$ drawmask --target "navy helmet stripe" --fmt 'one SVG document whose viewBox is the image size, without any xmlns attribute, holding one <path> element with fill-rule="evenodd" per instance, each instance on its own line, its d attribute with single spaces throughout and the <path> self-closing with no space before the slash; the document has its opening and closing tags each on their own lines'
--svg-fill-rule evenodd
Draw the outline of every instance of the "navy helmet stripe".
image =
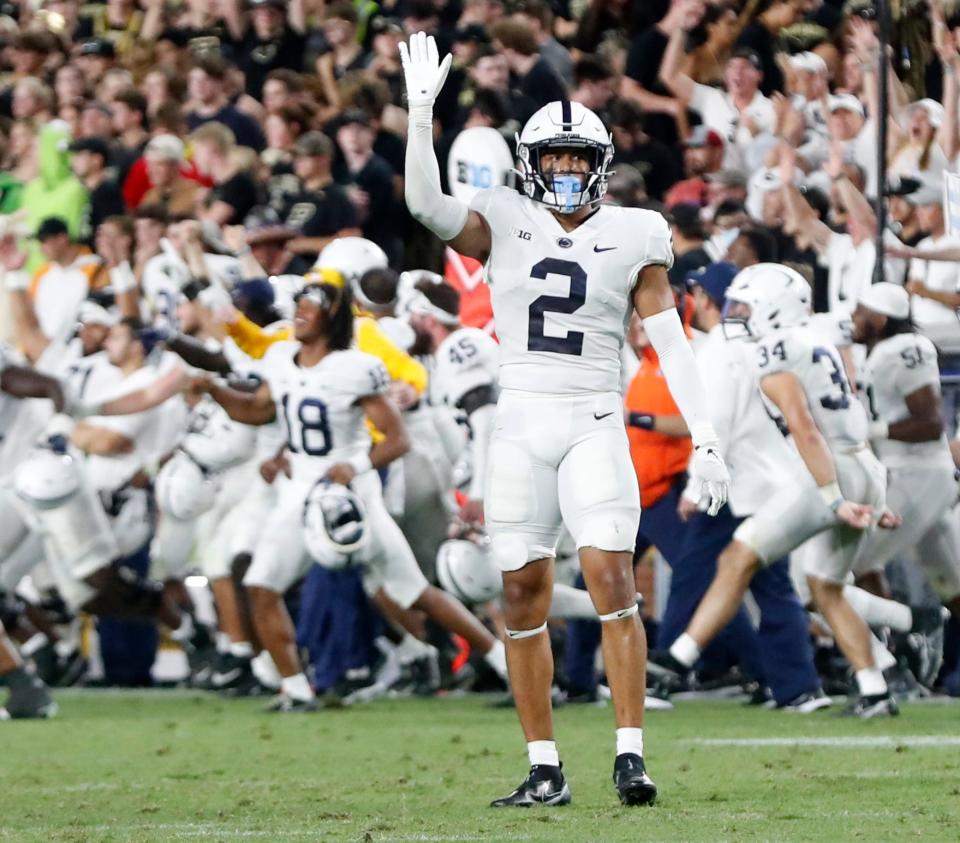
<svg viewBox="0 0 960 843">
<path fill-rule="evenodd" d="M 562 114 L 561 118 L 562 122 L 562 129 L 565 131 L 572 131 L 572 114 L 571 105 L 569 100 L 565 99 L 561 101 Z"/>
</svg>

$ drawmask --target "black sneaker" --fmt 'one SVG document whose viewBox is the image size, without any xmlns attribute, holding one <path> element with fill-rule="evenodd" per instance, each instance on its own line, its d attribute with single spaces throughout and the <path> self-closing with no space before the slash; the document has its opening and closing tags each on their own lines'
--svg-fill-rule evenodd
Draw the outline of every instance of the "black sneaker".
<svg viewBox="0 0 960 843">
<path fill-rule="evenodd" d="M 317 699 L 313 698 L 306 700 L 294 698 L 282 692 L 277 694 L 265 710 L 270 713 L 308 713 L 316 711 L 319 706 Z"/>
<path fill-rule="evenodd" d="M 0 720 L 15 719 L 41 719 L 54 717 L 58 710 L 58 704 L 50 697 L 49 690 L 43 681 L 38 676 L 26 675 L 16 681 L 10 683 L 10 692 L 6 705 L 0 708 Z"/>
<path fill-rule="evenodd" d="M 654 691 L 656 696 L 661 699 L 667 699 L 670 694 L 688 690 L 690 686 L 689 678 L 692 672 L 689 668 L 681 663 L 667 651 L 651 653 L 647 665 L 647 680 L 648 688 Z"/>
<path fill-rule="evenodd" d="M 251 659 L 238 656 L 228 653 L 218 653 L 209 677 L 209 688 L 216 691 L 224 691 L 241 685 L 246 677 L 252 674 Z"/>
<path fill-rule="evenodd" d="M 899 707 L 891 693 L 887 692 L 883 694 L 864 696 L 860 696 L 841 714 L 845 716 L 857 717 L 863 719 L 871 719 L 876 717 L 895 716 L 899 715 Z"/>
<path fill-rule="evenodd" d="M 828 696 L 819 687 L 816 691 L 804 693 L 793 699 L 781 705 L 777 705 L 775 709 L 791 713 L 808 714 L 828 707 L 832 705 L 832 698 Z"/>
<path fill-rule="evenodd" d="M 613 774 L 613 781 L 617 789 L 622 804 L 629 806 L 654 805 L 657 794 L 657 788 L 646 772 L 643 757 L 634 753 L 624 753 L 616 756 Z"/>
<path fill-rule="evenodd" d="M 911 607 L 912 617 L 912 625 L 910 632 L 926 634 L 938 632 L 942 633 L 944 624 L 949 618 L 949 612 L 941 606 Z"/>
<path fill-rule="evenodd" d="M 510 794 L 491 802 L 490 806 L 495 808 L 510 807 L 528 807 L 539 804 L 550 806 L 561 806 L 571 803 L 571 793 L 562 772 L 562 763 L 560 766 L 544 765 L 533 765 L 526 780 Z"/>
</svg>

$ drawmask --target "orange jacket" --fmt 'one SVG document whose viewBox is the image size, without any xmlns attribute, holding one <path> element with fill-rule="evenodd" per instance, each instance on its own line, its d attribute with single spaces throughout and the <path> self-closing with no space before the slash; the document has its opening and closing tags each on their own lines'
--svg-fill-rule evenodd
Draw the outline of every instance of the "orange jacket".
<svg viewBox="0 0 960 843">
<path fill-rule="evenodd" d="M 628 427 L 627 431 L 632 459 L 641 493 L 641 507 L 648 507 L 654 504 L 667 493 L 678 475 L 686 470 L 692 450 L 691 440 L 687 437 L 673 437 L 635 427 Z M 656 415 L 678 415 L 679 411 L 670 393 L 665 379 L 660 369 L 657 355 L 651 346 L 643 350 L 639 369 L 629 385 L 625 399 L 625 405 L 628 411 Z M 693 308 L 686 307 L 688 315 Z"/>
</svg>

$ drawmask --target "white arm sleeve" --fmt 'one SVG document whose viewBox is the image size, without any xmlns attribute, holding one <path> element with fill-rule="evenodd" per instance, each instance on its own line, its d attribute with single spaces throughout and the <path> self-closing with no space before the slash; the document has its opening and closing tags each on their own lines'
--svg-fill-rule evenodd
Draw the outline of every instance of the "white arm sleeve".
<svg viewBox="0 0 960 843">
<path fill-rule="evenodd" d="M 432 109 L 431 105 L 410 105 L 405 166 L 405 199 L 412 216 L 446 242 L 452 240 L 462 231 L 467 221 L 468 207 L 458 199 L 442 194 L 439 169 L 433 145 L 433 132 Z"/>
<path fill-rule="evenodd" d="M 487 457 L 496 409 L 496 405 L 491 403 L 480 407 L 473 412 L 469 418 L 473 434 L 472 452 L 473 462 L 472 476 L 468 493 L 469 498 L 473 500 L 482 500 L 483 496 L 486 471 Z"/>
<path fill-rule="evenodd" d="M 643 319 L 643 325 L 654 349 L 658 355 L 660 366 L 672 396 L 690 431 L 694 447 L 709 444 L 716 445 L 718 441 L 704 399 L 704 390 L 690 343 L 685 335 L 676 309 L 670 308 Z"/>
</svg>

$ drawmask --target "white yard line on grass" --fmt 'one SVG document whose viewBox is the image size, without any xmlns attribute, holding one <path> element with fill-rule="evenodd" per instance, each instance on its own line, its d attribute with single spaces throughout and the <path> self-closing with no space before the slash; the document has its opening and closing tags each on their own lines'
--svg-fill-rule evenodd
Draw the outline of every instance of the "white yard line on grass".
<svg viewBox="0 0 960 843">
<path fill-rule="evenodd" d="M 960 746 L 960 736 L 929 735 L 899 736 L 878 735 L 868 736 L 797 737 L 725 738 L 702 738 L 683 741 L 687 745 L 718 747 L 816 747 L 886 749 L 900 746 L 913 747 L 938 747 L 947 748 Z"/>
</svg>

